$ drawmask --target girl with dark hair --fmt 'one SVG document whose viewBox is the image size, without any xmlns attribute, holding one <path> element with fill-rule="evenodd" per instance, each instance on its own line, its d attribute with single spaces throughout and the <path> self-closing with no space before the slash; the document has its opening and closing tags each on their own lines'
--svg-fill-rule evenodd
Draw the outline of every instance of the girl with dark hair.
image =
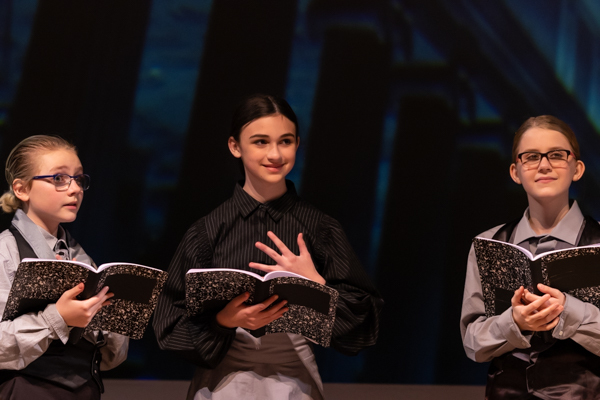
<svg viewBox="0 0 600 400">
<path fill-rule="evenodd" d="M 336 289 L 340 295 L 331 345 L 344 354 L 353 355 L 376 342 L 378 331 L 378 316 L 382 302 L 352 250 L 339 223 L 297 197 L 293 183 L 284 179 L 293 167 L 299 142 L 296 116 L 285 100 L 267 95 L 255 95 L 243 101 L 234 114 L 228 146 L 234 157 L 242 160 L 246 179 L 235 187 L 233 197 L 193 225 L 185 235 L 169 268 L 169 277 L 158 304 L 154 322 L 154 328 L 161 348 L 175 351 L 196 364 L 197 368 L 188 393 L 188 399 L 323 399 L 323 389 L 311 347 L 303 336 L 292 334 L 272 334 L 256 339 L 241 328 L 257 329 L 277 319 L 287 311 L 285 303 L 274 296 L 259 304 L 247 306 L 248 293 L 241 294 L 216 314 L 206 314 L 193 318 L 186 315 L 184 275 L 191 268 L 234 268 L 263 273 L 275 270 L 287 270 Z M 275 249 L 265 243 L 275 244 Z"/>
<path fill-rule="evenodd" d="M 600 310 L 595 306 L 548 286 L 539 284 L 537 288 L 542 295 L 536 295 L 521 287 L 515 291 L 509 308 L 498 316 L 486 317 L 480 275 L 474 250 L 472 245 L 468 260 L 461 319 L 461 332 L 467 357 L 479 362 L 491 361 L 485 399 L 598 399 L 600 391 Z M 513 162 L 510 167 L 510 177 L 526 191 L 529 206 L 521 218 L 487 231 L 478 236 L 516 244 L 536 255 L 550 251 L 600 243 L 600 226 L 596 220 L 583 216 L 576 202 L 569 202 L 569 189 L 571 182 L 580 180 L 586 168 L 580 159 L 579 146 L 574 134 L 568 125 L 553 116 L 540 116 L 528 119 L 515 134 L 513 149 Z"/>
<path fill-rule="evenodd" d="M 128 347 L 128 338 L 114 333 L 96 331 L 86 332 L 81 340 L 75 341 L 68 339 L 72 327 L 85 328 L 101 307 L 109 304 L 112 295 L 106 286 L 96 295 L 86 300 L 77 300 L 85 285 L 81 284 L 63 293 L 56 303 L 49 304 L 42 311 L 26 313 L 12 320 L 0 322 L 0 400 L 37 399 L 56 400 L 99 399 L 103 389 L 100 370 L 114 368 L 126 359 Z M 16 270 L 22 258 L 35 258 L 77 260 L 91 265 L 93 261 L 61 225 L 75 220 L 83 199 L 84 192 L 89 186 L 89 176 L 85 175 L 75 147 L 60 137 L 39 135 L 22 140 L 12 151 L 7 159 L 5 172 L 9 190 L 0 197 L 3 212 L 15 213 L 10 228 L 0 233 L 0 316 L 4 311 Z"/>
</svg>

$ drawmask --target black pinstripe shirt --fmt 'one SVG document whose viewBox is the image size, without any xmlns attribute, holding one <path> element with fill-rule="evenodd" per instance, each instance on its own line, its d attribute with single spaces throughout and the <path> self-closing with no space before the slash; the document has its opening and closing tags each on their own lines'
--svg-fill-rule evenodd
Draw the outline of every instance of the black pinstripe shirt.
<svg viewBox="0 0 600 400">
<path fill-rule="evenodd" d="M 344 354 L 354 355 L 364 348 L 375 344 L 377 338 L 379 313 L 383 302 L 352 250 L 339 223 L 307 203 L 298 198 L 293 183 L 287 181 L 288 190 L 281 198 L 261 204 L 245 192 L 238 183 L 235 188 L 233 197 L 190 227 L 180 244 L 168 270 L 169 276 L 158 303 L 153 324 L 160 348 L 178 352 L 187 359 L 202 367 L 214 367 L 220 362 L 227 352 L 235 336 L 235 329 L 222 328 L 216 323 L 214 315 L 201 315 L 192 319 L 185 314 L 185 273 L 191 268 L 232 268 L 250 270 L 265 275 L 262 271 L 253 270 L 247 266 L 251 261 L 269 264 L 276 263 L 254 246 L 257 240 L 276 248 L 267 236 L 269 230 L 274 232 L 294 254 L 299 254 L 297 235 L 302 233 L 317 270 L 330 286 L 336 289 L 340 295 L 333 332 L 332 346 Z"/>
</svg>

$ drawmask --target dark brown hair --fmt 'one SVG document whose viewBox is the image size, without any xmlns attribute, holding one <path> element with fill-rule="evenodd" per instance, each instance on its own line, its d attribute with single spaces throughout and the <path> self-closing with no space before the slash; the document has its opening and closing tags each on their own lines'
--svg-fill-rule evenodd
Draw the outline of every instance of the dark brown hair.
<svg viewBox="0 0 600 400">
<path fill-rule="evenodd" d="M 253 121 L 259 118 L 276 114 L 280 114 L 284 116 L 294 123 L 296 130 L 296 137 L 298 137 L 298 123 L 296 115 L 288 103 L 282 98 L 264 94 L 254 94 L 244 99 L 235 110 L 233 115 L 230 136 L 239 142 L 240 134 L 244 127 Z"/>
</svg>

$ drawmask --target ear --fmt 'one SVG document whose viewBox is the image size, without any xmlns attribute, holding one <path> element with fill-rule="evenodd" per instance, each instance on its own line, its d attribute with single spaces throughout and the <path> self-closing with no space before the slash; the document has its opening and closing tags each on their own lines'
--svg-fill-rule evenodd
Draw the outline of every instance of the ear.
<svg viewBox="0 0 600 400">
<path fill-rule="evenodd" d="M 296 150 L 297 150 L 300 144 L 300 138 L 297 134 L 296 136 Z"/>
<path fill-rule="evenodd" d="M 510 167 L 510 175 L 513 181 L 518 184 L 522 184 L 522 183 L 518 175 L 517 167 L 515 163 L 512 163 Z"/>
<path fill-rule="evenodd" d="M 12 187 L 16 197 L 20 200 L 25 203 L 29 200 L 29 190 L 28 185 L 27 185 L 20 179 L 15 179 L 13 182 Z"/>
<path fill-rule="evenodd" d="M 241 150 L 238 142 L 231 136 L 228 140 L 228 145 L 229 149 L 233 156 L 237 158 L 241 158 Z"/>
<path fill-rule="evenodd" d="M 577 160 L 576 163 L 575 173 L 572 180 L 574 181 L 578 181 L 583 175 L 585 170 L 585 165 L 581 160 Z"/>
</svg>

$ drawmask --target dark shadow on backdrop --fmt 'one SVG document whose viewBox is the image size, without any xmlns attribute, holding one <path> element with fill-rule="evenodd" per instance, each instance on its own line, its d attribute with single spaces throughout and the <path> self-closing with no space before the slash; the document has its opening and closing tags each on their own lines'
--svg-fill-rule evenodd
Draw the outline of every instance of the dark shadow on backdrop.
<svg viewBox="0 0 600 400">
<path fill-rule="evenodd" d="M 367 266 L 371 240 L 371 229 L 376 196 L 381 142 L 383 133 L 383 123 L 388 97 L 391 58 L 390 49 L 373 30 L 355 28 L 330 27 L 324 37 L 319 79 L 316 91 L 302 181 L 302 197 L 341 223 L 363 265 Z M 316 347 L 317 360 L 324 381 L 347 382 L 355 381 L 357 377 L 352 372 L 356 362 L 332 350 L 326 350 Z"/>
</svg>

